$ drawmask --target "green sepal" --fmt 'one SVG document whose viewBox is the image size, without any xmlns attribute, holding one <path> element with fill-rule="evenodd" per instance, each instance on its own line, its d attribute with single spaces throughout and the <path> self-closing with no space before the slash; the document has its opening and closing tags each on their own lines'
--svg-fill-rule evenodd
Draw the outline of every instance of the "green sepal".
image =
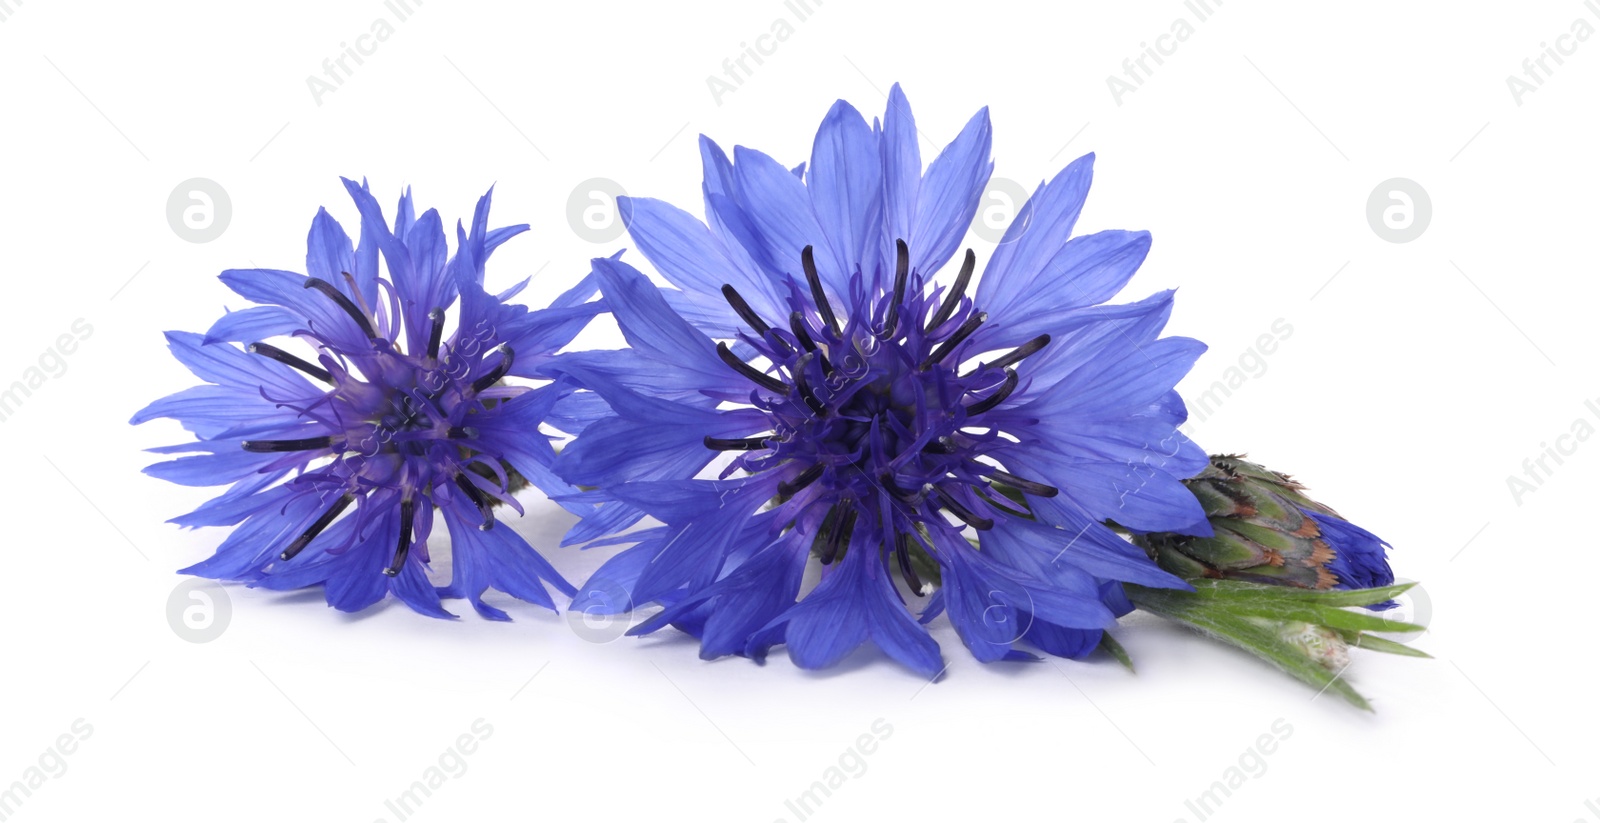
<svg viewBox="0 0 1600 823">
<path fill-rule="evenodd" d="M 1371 613 L 1349 611 L 1346 606 L 1364 606 L 1382 602 L 1404 592 L 1414 584 L 1405 584 L 1381 588 L 1322 592 L 1293 588 L 1260 585 L 1224 580 L 1192 581 L 1198 599 L 1225 607 L 1232 614 L 1284 621 L 1301 621 L 1343 630 L 1376 631 L 1399 633 L 1425 630 L 1423 626 L 1383 618 Z"/>
<path fill-rule="evenodd" d="M 1431 655 L 1420 650 L 1396 641 L 1359 631 L 1340 630 L 1340 633 L 1351 647 L 1384 653 L 1428 659 L 1432 659 Z"/>
<path fill-rule="evenodd" d="M 1136 671 L 1130 656 L 1124 647 L 1107 632 L 1102 632 L 1099 648 L 1107 653 L 1124 666 L 1131 673 Z"/>
<path fill-rule="evenodd" d="M 1372 711 L 1370 703 L 1341 677 L 1342 672 L 1331 671 L 1274 628 L 1298 621 L 1332 629 L 1351 646 L 1389 653 L 1426 656 L 1399 643 L 1366 635 L 1364 631 L 1413 631 L 1423 627 L 1350 611 L 1346 608 L 1380 603 L 1406 591 L 1412 584 L 1360 590 L 1314 591 L 1225 580 L 1193 580 L 1194 591 L 1155 589 L 1124 583 L 1128 596 L 1138 608 L 1187 626 L 1213 638 L 1248 651 L 1317 689 L 1336 692 L 1357 708 Z"/>
</svg>

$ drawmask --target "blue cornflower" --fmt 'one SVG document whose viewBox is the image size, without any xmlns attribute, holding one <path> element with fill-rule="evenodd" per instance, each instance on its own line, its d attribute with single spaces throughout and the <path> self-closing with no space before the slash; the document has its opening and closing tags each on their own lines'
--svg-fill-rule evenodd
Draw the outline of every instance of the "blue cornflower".
<svg viewBox="0 0 1600 823">
<path fill-rule="evenodd" d="M 487 228 L 492 191 L 479 200 L 470 230 L 457 223 L 457 251 L 450 257 L 444 227 L 436 210 L 415 215 L 409 190 L 401 197 L 392 230 L 366 185 L 343 180 L 363 220 L 357 247 L 324 208 L 308 233 L 307 274 L 267 269 L 228 270 L 220 278 L 228 287 L 258 306 L 226 314 L 205 334 L 168 332 L 171 353 L 206 383 L 159 400 L 134 415 L 133 424 L 164 417 L 178 420 L 198 440 L 152 451 L 190 455 L 149 466 L 147 474 L 192 487 L 231 484 L 222 494 L 173 522 L 187 527 L 235 526 L 212 557 L 182 572 L 280 590 L 323 585 L 328 604 L 344 611 L 361 610 L 392 594 L 420 613 L 447 618 L 440 597 L 466 597 L 485 618 L 506 619 L 506 613 L 481 599 L 489 587 L 553 609 L 546 583 L 570 595 L 575 590 L 519 534 L 496 523 L 493 506 L 522 509 L 511 494 L 528 481 L 555 496 L 575 493 L 547 469 L 556 453 L 539 424 L 558 415 L 572 388 L 555 382 L 535 388 L 505 384 L 506 377 L 542 378 L 554 352 L 572 339 L 601 308 L 589 277 L 540 312 L 507 303 L 528 281 L 496 296 L 483 290 L 484 266 L 494 249 L 529 227 Z M 452 538 L 450 585 L 435 588 L 426 574 L 435 509 L 441 514 Z M 380 276 L 380 251 L 390 276 Z"/>
<path fill-rule="evenodd" d="M 677 289 L 659 290 L 634 268 L 615 260 L 595 260 L 594 273 L 631 349 L 566 355 L 556 368 L 607 401 L 611 414 L 586 428 L 553 467 L 569 483 L 598 487 L 605 502 L 569 535 L 569 543 L 613 532 L 649 514 L 663 524 L 612 541 L 637 541 L 598 570 L 572 604 L 575 610 L 608 611 L 654 602 L 666 608 L 632 630 L 637 635 L 671 624 L 700 637 L 704 658 L 738 653 L 760 659 L 778 642 L 805 669 L 829 666 L 869 639 L 898 661 L 929 677 L 942 670 L 940 651 L 922 624 L 945 611 L 970 652 L 983 661 L 1024 657 L 1020 641 L 1057 656 L 1080 657 L 1097 647 L 1103 630 L 1129 609 L 1119 582 L 1184 587 L 1106 525 L 1210 534 L 1203 511 L 1180 481 L 1206 466 L 1206 455 L 1176 430 L 1187 412 L 1173 388 L 1205 347 L 1192 339 L 1158 337 L 1172 308 L 1171 291 L 1128 305 L 1104 306 L 1142 264 L 1151 242 L 1146 232 L 1109 231 L 1070 237 L 1089 187 L 1093 156 L 1081 158 L 1038 189 L 1019 213 L 972 291 L 977 259 L 969 249 L 948 287 L 934 281 L 968 229 L 991 171 L 988 110 L 980 111 L 924 171 L 909 105 L 897 85 L 882 123 L 869 123 L 843 100 L 831 108 L 816 137 L 810 165 L 791 170 L 761 152 L 736 147 L 733 158 L 702 137 L 706 223 L 657 199 L 632 199 L 622 205 L 636 246 Z M 814 554 L 824 568 L 820 583 L 801 598 L 807 563 Z M 694 477 L 725 452 L 733 456 L 715 479 Z M 915 618 L 894 578 L 927 603 Z"/>
</svg>

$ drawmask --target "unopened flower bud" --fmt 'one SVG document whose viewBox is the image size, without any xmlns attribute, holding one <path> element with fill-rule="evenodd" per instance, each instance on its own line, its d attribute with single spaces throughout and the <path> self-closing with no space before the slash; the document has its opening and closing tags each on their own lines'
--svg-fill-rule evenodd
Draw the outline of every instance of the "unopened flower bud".
<svg viewBox="0 0 1600 823">
<path fill-rule="evenodd" d="M 1394 578 L 1384 554 L 1389 545 L 1371 533 L 1342 519 L 1334 510 L 1307 497 L 1300 482 L 1234 455 L 1212 456 L 1209 467 L 1184 483 L 1201 504 L 1215 533 L 1210 538 L 1169 533 L 1135 534 L 1134 542 L 1144 548 L 1161 567 L 1184 578 L 1230 579 L 1319 590 L 1372 588 L 1391 584 Z"/>
</svg>

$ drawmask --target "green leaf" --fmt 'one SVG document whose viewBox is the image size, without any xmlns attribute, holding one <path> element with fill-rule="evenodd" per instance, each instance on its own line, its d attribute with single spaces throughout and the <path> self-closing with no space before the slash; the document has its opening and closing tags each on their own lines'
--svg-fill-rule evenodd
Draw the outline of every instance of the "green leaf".
<svg viewBox="0 0 1600 823">
<path fill-rule="evenodd" d="M 1366 606 L 1390 600 L 1413 587 L 1415 582 L 1375 588 L 1346 590 L 1315 590 L 1263 585 L 1255 585 L 1238 581 L 1209 579 L 1192 581 L 1196 595 L 1210 599 L 1314 603 L 1319 605 L 1345 607 Z"/>
<path fill-rule="evenodd" d="M 1107 632 L 1102 632 L 1099 648 L 1109 654 L 1131 672 L 1136 671 L 1131 658 L 1124 647 Z"/>
<path fill-rule="evenodd" d="M 1342 672 L 1332 672 L 1306 654 L 1304 650 L 1285 639 L 1278 633 L 1252 620 L 1252 616 L 1234 612 L 1228 596 L 1216 596 L 1215 592 L 1190 592 L 1148 588 L 1126 583 L 1125 590 L 1136 606 L 1152 613 L 1183 624 L 1210 637 L 1245 650 L 1276 666 L 1290 675 L 1319 689 L 1336 692 L 1354 706 L 1368 711 L 1372 710 L 1368 701 L 1342 678 Z M 1259 588 L 1251 584 L 1234 584 Z"/>
<path fill-rule="evenodd" d="M 1407 645 L 1388 639 L 1365 633 L 1353 633 L 1353 637 L 1347 635 L 1346 639 L 1352 648 L 1359 648 L 1377 652 L 1422 658 L 1431 659 L 1431 655 Z"/>
</svg>

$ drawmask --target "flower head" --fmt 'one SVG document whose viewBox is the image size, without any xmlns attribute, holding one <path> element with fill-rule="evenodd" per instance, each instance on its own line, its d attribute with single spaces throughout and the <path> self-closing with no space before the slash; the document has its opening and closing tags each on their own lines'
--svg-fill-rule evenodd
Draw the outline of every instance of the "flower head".
<svg viewBox="0 0 1600 823">
<path fill-rule="evenodd" d="M 235 526 L 213 557 L 182 571 L 279 590 L 323 585 L 328 603 L 346 612 L 366 608 L 391 593 L 418 612 L 448 618 L 440 597 L 465 597 L 486 617 L 504 619 L 507 614 L 481 600 L 489 587 L 554 609 L 544 582 L 570 594 L 573 588 L 512 529 L 496 525 L 495 505 L 521 508 L 511 494 L 529 482 L 555 495 L 574 492 L 548 472 L 555 452 L 538 425 L 554 415 L 571 389 L 554 382 L 538 388 L 508 385 L 505 377 L 540 378 L 555 351 L 568 342 L 598 310 L 589 278 L 541 312 L 505 303 L 528 281 L 496 297 L 483 290 L 484 264 L 495 248 L 528 226 L 488 229 L 489 193 L 480 200 L 470 229 L 457 224 L 457 252 L 450 256 L 441 217 L 434 209 L 415 216 L 409 190 L 401 199 L 392 229 L 365 185 L 343 181 L 362 218 L 359 246 L 325 210 L 319 211 L 308 234 L 307 274 L 268 269 L 228 270 L 220 279 L 256 306 L 224 315 L 206 334 L 168 332 L 172 355 L 207 383 L 158 400 L 132 417 L 135 424 L 162 417 L 176 419 L 198 439 L 153 451 L 190 455 L 149 466 L 148 474 L 187 486 L 231 485 L 222 495 L 172 522 L 185 526 Z M 435 509 L 441 514 L 452 539 L 451 583 L 436 589 L 426 574 Z M 380 252 L 389 276 L 379 273 Z"/>
<path fill-rule="evenodd" d="M 987 111 L 980 111 L 924 171 L 909 106 L 896 86 L 883 122 L 870 125 L 843 100 L 832 108 L 817 134 L 810 166 L 791 170 L 759 151 L 737 148 L 732 161 L 704 137 L 706 223 L 658 200 L 625 203 L 632 239 L 675 289 L 659 290 L 625 263 L 598 259 L 594 270 L 631 350 L 567 355 L 555 367 L 606 400 L 613 413 L 585 430 L 557 461 L 556 472 L 574 484 L 599 487 L 607 502 L 568 539 L 588 539 L 651 514 L 664 525 L 629 536 L 638 543 L 606 563 L 579 595 L 573 608 L 600 610 L 657 601 L 666 607 L 634 632 L 675 625 L 701 637 L 703 657 L 740 653 L 759 658 L 779 642 L 807 669 L 831 665 L 869 638 L 895 659 L 928 676 L 942 669 L 938 648 L 905 601 L 923 599 L 921 622 L 946 612 L 969 650 L 982 661 L 1022 656 L 1020 641 L 1057 656 L 1080 657 L 1096 647 L 1102 630 L 1127 609 L 1118 581 L 1182 587 L 1104 524 L 1110 519 L 1134 528 L 1209 532 L 1203 513 L 1179 480 L 1204 468 L 1206 456 L 1175 429 L 1187 414 L 1173 387 L 1204 347 L 1194 340 L 1159 337 L 1173 303 L 1170 291 L 1131 305 L 1101 306 L 1130 279 L 1150 247 L 1148 233 L 1116 231 L 1071 237 L 1092 176 L 1092 155 L 1079 160 L 1034 192 L 974 285 L 978 259 L 969 249 L 948 285 L 935 280 L 969 227 L 992 167 Z M 800 598 L 801 580 L 812 554 L 825 568 L 820 585 Z M 693 477 L 723 454 L 731 455 L 716 479 Z"/>
<path fill-rule="evenodd" d="M 1343 519 L 1334 510 L 1304 495 L 1305 487 L 1292 478 L 1243 459 L 1241 455 L 1214 455 L 1203 472 L 1185 482 L 1204 508 L 1215 532 L 1209 537 L 1165 533 L 1143 534 L 1134 538 L 1164 568 L 1186 578 L 1230 579 L 1310 589 L 1364 589 L 1388 586 L 1395 581 L 1386 557 L 1387 543 L 1370 532 Z M 1392 601 L 1376 608 L 1392 607 Z"/>
</svg>

